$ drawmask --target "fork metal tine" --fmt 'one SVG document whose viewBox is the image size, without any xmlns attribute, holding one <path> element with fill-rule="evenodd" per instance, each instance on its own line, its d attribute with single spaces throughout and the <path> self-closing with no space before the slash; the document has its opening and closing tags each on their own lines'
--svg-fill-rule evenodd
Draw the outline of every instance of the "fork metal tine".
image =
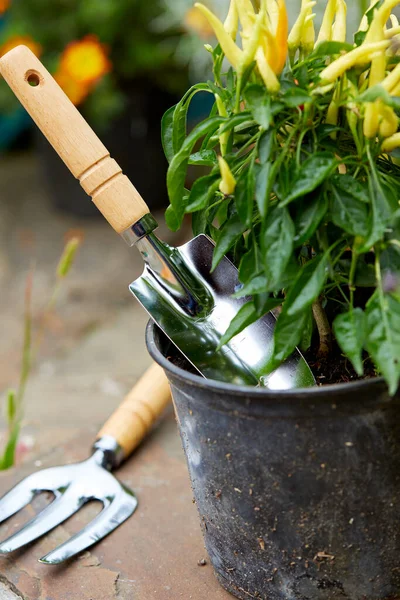
<svg viewBox="0 0 400 600">
<path fill-rule="evenodd" d="M 137 502 L 136 498 L 129 489 L 124 486 L 121 490 L 121 495 L 117 497 L 107 506 L 81 531 L 43 557 L 38 561 L 47 564 L 58 564 L 76 555 L 106 536 L 110 533 L 132 515 L 137 506 Z"/>
<path fill-rule="evenodd" d="M 0 523 L 7 519 L 31 502 L 35 494 L 35 490 L 32 490 L 29 484 L 26 480 L 23 480 L 13 488 L 0 499 Z"/>
<path fill-rule="evenodd" d="M 5 540 L 0 545 L 0 554 L 9 553 L 37 539 L 64 521 L 75 513 L 85 502 L 87 498 L 78 498 L 72 493 L 68 499 L 68 491 L 64 494 L 55 500 L 30 521 L 19 531 Z"/>
</svg>

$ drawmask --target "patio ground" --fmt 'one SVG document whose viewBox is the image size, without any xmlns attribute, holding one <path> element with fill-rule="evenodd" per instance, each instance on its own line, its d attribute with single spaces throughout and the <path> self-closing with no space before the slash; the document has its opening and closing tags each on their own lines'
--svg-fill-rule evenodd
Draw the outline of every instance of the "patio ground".
<svg viewBox="0 0 400 600">
<path fill-rule="evenodd" d="M 34 315 L 37 322 L 53 288 L 55 269 L 67 235 L 75 229 L 84 235 L 84 242 L 58 299 L 55 313 L 49 322 L 26 394 L 24 423 L 17 467 L 0 474 L 0 495 L 24 476 L 40 468 L 77 461 L 86 457 L 97 430 L 150 363 L 144 342 L 146 314 L 129 293 L 127 285 L 140 274 L 142 267 L 140 256 L 128 248 L 102 219 L 86 220 L 56 212 L 53 208 L 35 157 L 28 154 L 2 158 L 0 165 L 0 308 L 2 331 L 0 338 L 0 396 L 18 381 L 22 336 L 24 288 L 28 271 L 34 262 Z M 47 568 L 36 560 L 78 530 L 97 513 L 96 504 L 89 505 L 69 521 L 26 549 L 0 559 L 0 598 L 6 600 L 21 598 L 28 600 L 126 600 L 228 599 L 232 597 L 220 588 L 209 565 L 204 547 L 183 453 L 171 407 L 150 436 L 118 472 L 118 477 L 136 492 L 140 504 L 134 516 L 107 538 L 65 566 Z M 7 536 L 44 506 L 47 500 L 41 495 L 36 502 L 0 527 L 0 540 Z M 169 232 L 160 227 L 160 237 L 174 243 L 181 243 Z M 205 558 L 206 566 L 197 564 Z"/>
</svg>

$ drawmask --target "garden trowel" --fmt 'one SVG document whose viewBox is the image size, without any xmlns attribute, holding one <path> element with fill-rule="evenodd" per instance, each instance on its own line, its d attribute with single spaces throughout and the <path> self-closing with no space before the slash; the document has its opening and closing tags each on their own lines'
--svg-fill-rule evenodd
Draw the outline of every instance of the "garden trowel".
<svg viewBox="0 0 400 600">
<path fill-rule="evenodd" d="M 315 385 L 315 380 L 308 365 L 298 350 L 283 364 L 269 375 L 267 365 L 273 351 L 273 333 L 275 318 L 270 312 L 219 349 L 219 343 L 231 320 L 248 298 L 237 299 L 232 297 L 239 285 L 237 269 L 225 256 L 212 272 L 213 241 L 203 234 L 178 248 L 173 248 L 159 240 L 154 233 L 157 224 L 144 201 L 108 151 L 39 60 L 27 47 L 19 46 L 0 58 L 0 72 L 38 126 L 106 219 L 130 246 L 137 245 L 145 264 L 143 273 L 129 288 L 157 324 L 184 355 L 204 377 L 242 385 L 262 385 L 274 389 L 286 389 Z"/>
</svg>

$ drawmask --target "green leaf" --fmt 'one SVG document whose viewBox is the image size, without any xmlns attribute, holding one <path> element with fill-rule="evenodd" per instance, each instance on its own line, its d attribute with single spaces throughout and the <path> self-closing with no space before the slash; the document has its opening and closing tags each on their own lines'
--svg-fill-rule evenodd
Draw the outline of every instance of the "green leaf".
<svg viewBox="0 0 400 600">
<path fill-rule="evenodd" d="M 386 271 L 399 274 L 400 272 L 400 247 L 394 245 L 390 245 L 385 248 L 380 255 L 380 262 L 382 271 Z"/>
<path fill-rule="evenodd" d="M 275 207 L 269 212 L 266 220 L 263 225 L 261 237 L 261 247 L 264 264 L 264 270 L 271 289 L 273 289 L 281 279 L 291 256 L 293 249 L 293 241 L 295 229 L 288 210 L 284 208 Z"/>
<path fill-rule="evenodd" d="M 246 123 L 250 125 L 255 124 L 251 119 L 251 115 L 249 111 L 245 111 L 228 118 L 226 122 L 222 125 L 220 130 L 220 134 L 224 133 L 242 125 Z"/>
<path fill-rule="evenodd" d="M 294 238 L 295 246 L 298 247 L 300 246 L 310 239 L 315 232 L 326 213 L 328 208 L 328 201 L 325 193 L 320 191 L 312 195 L 306 197 L 298 203 L 298 208 L 294 222 L 295 222 L 296 234 Z"/>
<path fill-rule="evenodd" d="M 361 308 L 355 308 L 348 312 L 339 314 L 333 322 L 333 331 L 337 341 L 342 351 L 351 361 L 355 370 L 359 376 L 362 376 L 364 371 L 362 357 L 362 352 L 366 336 L 366 318 L 365 314 Z"/>
<path fill-rule="evenodd" d="M 173 158 L 169 166 L 167 174 L 167 186 L 169 198 L 175 216 L 168 214 L 168 223 L 174 223 L 174 230 L 178 229 L 182 221 L 186 206 L 184 198 L 184 188 L 189 157 L 196 142 L 211 131 L 216 131 L 221 124 L 226 120 L 222 117 L 211 117 L 202 122 L 193 129 L 184 142 L 179 152 Z"/>
<path fill-rule="evenodd" d="M 181 224 L 181 219 L 178 218 L 172 206 L 168 206 L 165 212 L 165 220 L 168 227 L 173 231 L 177 231 L 179 228 Z"/>
<path fill-rule="evenodd" d="M 395 96 L 391 96 L 389 92 L 380 84 L 376 84 L 358 96 L 355 100 L 358 103 L 374 102 L 377 100 L 382 100 L 384 104 L 395 109 L 400 108 L 400 98 Z"/>
<path fill-rule="evenodd" d="M 259 275 L 254 277 L 235 293 L 233 297 L 238 298 L 249 296 L 252 296 L 258 294 L 268 291 L 268 281 L 265 275 Z"/>
<path fill-rule="evenodd" d="M 339 227 L 348 233 L 355 236 L 364 236 L 368 230 L 369 222 L 369 217 L 367 205 L 350 195 L 348 195 L 334 186 L 332 186 L 333 194 L 331 206 L 331 211 L 332 221 Z"/>
<path fill-rule="evenodd" d="M 189 161 L 188 165 L 203 166 L 212 166 L 216 165 L 218 161 L 216 152 L 214 150 L 206 149 L 190 155 Z"/>
<path fill-rule="evenodd" d="M 169 164 L 170 163 L 175 153 L 173 143 L 173 115 L 176 107 L 174 106 L 165 112 L 162 118 L 161 125 L 161 133 L 163 150 L 167 160 Z"/>
<path fill-rule="evenodd" d="M 187 134 L 186 127 L 188 110 L 192 99 L 200 91 L 212 93 L 207 84 L 198 83 L 188 90 L 181 100 L 175 107 L 172 118 L 173 124 L 172 139 L 172 143 L 174 154 L 180 151 L 184 143 Z"/>
<path fill-rule="evenodd" d="M 305 104 L 311 101 L 312 99 L 306 91 L 302 89 L 297 86 L 293 86 L 286 91 L 282 97 L 282 99 L 287 106 L 292 107 L 297 107 Z"/>
<path fill-rule="evenodd" d="M 284 308 L 282 312 L 278 317 L 274 332 L 274 353 L 269 366 L 270 368 L 274 369 L 291 355 L 300 342 L 307 320 L 309 317 L 309 311 L 304 311 L 292 316 L 288 315 Z"/>
<path fill-rule="evenodd" d="M 344 42 L 326 41 L 318 44 L 313 52 L 312 51 L 311 57 L 323 57 L 328 56 L 330 57 L 336 54 L 341 54 L 343 51 L 348 52 L 354 49 L 353 45 Z"/>
<path fill-rule="evenodd" d="M 331 179 L 332 183 L 339 191 L 347 196 L 350 196 L 354 199 L 367 204 L 370 203 L 370 192 L 368 182 L 364 183 L 356 179 L 352 176 L 347 174 L 335 174 Z"/>
<path fill-rule="evenodd" d="M 235 202 L 238 214 L 241 220 L 246 226 L 250 226 L 253 210 L 255 186 L 255 180 L 254 163 L 252 163 L 249 168 L 243 171 L 238 178 L 235 193 Z"/>
<path fill-rule="evenodd" d="M 225 255 L 234 245 L 247 228 L 242 222 L 237 214 L 234 214 L 229 220 L 225 222 L 219 233 L 220 233 L 217 243 L 214 249 L 212 265 L 212 271 L 214 270 L 220 261 Z"/>
<path fill-rule="evenodd" d="M 366 347 L 371 357 L 389 385 L 390 394 L 394 395 L 399 385 L 400 373 L 400 302 L 390 295 L 381 296 L 377 291 L 369 301 L 366 308 L 367 326 L 367 332 Z"/>
<path fill-rule="evenodd" d="M 248 302 L 241 307 L 238 312 L 232 320 L 227 330 L 223 335 L 219 343 L 218 348 L 220 348 L 231 340 L 235 336 L 242 332 L 247 327 L 258 320 L 262 316 L 283 302 L 274 298 L 267 298 L 262 304 L 262 310 L 257 310 L 257 309 L 253 301 Z"/>
<path fill-rule="evenodd" d="M 259 270 L 259 259 L 258 255 L 259 251 L 255 240 L 255 236 L 253 234 L 251 237 L 251 243 L 249 248 L 246 253 L 242 256 L 239 267 L 239 281 L 244 283 L 254 276 Z"/>
<path fill-rule="evenodd" d="M 367 89 L 365 92 L 364 92 L 355 98 L 356 103 L 369 103 L 374 102 L 379 99 L 382 99 L 386 104 L 391 102 L 391 97 L 388 91 L 380 84 L 377 84 Z"/>
<path fill-rule="evenodd" d="M 219 343 L 218 348 L 219 349 L 225 344 L 229 342 L 234 336 L 238 334 L 242 331 L 249 325 L 255 322 L 259 318 L 253 302 L 251 301 L 242 306 L 237 313 L 230 323 L 228 328 L 221 338 Z"/>
<path fill-rule="evenodd" d="M 274 174 L 271 162 L 266 162 L 262 164 L 255 163 L 255 196 L 259 212 L 262 217 L 265 218 L 268 208 L 272 183 L 271 179 Z"/>
<path fill-rule="evenodd" d="M 260 162 L 262 165 L 266 163 L 270 160 L 274 144 L 274 134 L 272 129 L 267 131 L 263 132 L 259 138 L 258 143 L 258 155 Z"/>
<path fill-rule="evenodd" d="M 371 210 L 368 221 L 367 236 L 364 232 L 364 241 L 357 249 L 359 253 L 368 252 L 374 245 L 378 241 L 383 239 L 385 231 L 390 222 L 394 212 L 388 199 L 377 172 L 373 168 L 372 173 L 369 177 L 369 185 L 371 206 Z"/>
<path fill-rule="evenodd" d="M 254 118 L 261 127 L 266 130 L 269 128 L 271 120 L 270 97 L 265 87 L 255 84 L 250 84 L 245 91 L 245 100 Z"/>
<path fill-rule="evenodd" d="M 218 188 L 220 179 L 218 174 L 212 174 L 201 177 L 195 181 L 192 187 L 185 212 L 190 213 L 207 208 L 209 201 L 213 199 Z"/>
<path fill-rule="evenodd" d="M 330 152 L 320 152 L 314 154 L 305 161 L 301 166 L 291 186 L 291 190 L 284 200 L 280 205 L 282 207 L 287 205 L 296 199 L 305 195 L 313 191 L 327 179 L 337 164 L 335 157 Z"/>
<path fill-rule="evenodd" d="M 361 31 L 357 31 L 354 35 L 354 40 L 355 44 L 357 47 L 361 46 L 364 42 L 366 38 L 367 34 L 367 31 L 365 31 L 359 30 Z"/>
<path fill-rule="evenodd" d="M 314 322 L 313 318 L 312 311 L 308 311 L 300 341 L 297 345 L 298 345 L 301 352 L 306 352 L 310 349 L 312 341 L 313 330 Z"/>
<path fill-rule="evenodd" d="M 324 286 L 327 275 L 327 270 L 329 255 L 329 251 L 323 255 L 312 260 L 305 265 L 296 279 L 288 294 L 284 304 L 285 312 L 290 316 L 294 316 L 302 312 L 311 305 L 319 296 Z"/>
</svg>

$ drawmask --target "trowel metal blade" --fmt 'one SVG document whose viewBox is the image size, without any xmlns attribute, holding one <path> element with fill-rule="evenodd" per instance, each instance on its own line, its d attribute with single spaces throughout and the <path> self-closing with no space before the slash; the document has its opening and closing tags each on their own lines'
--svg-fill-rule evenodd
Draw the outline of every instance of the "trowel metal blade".
<svg viewBox="0 0 400 600">
<path fill-rule="evenodd" d="M 185 266 L 201 284 L 212 299 L 211 309 L 200 316 L 194 316 L 180 304 L 171 300 L 171 295 L 165 293 L 165 289 L 153 270 L 146 264 L 143 274 L 130 285 L 130 289 L 152 318 L 181 352 L 204 377 L 217 380 L 222 380 L 241 385 L 264 385 L 270 389 L 291 389 L 315 385 L 315 380 L 309 366 L 298 349 L 277 369 L 271 374 L 267 374 L 266 367 L 273 351 L 273 332 L 276 320 L 272 313 L 268 313 L 231 340 L 228 344 L 217 350 L 220 339 L 228 327 L 231 320 L 248 298 L 232 298 L 239 285 L 237 268 L 225 256 L 215 270 L 211 272 L 214 243 L 206 235 L 200 235 L 176 249 Z"/>
</svg>

